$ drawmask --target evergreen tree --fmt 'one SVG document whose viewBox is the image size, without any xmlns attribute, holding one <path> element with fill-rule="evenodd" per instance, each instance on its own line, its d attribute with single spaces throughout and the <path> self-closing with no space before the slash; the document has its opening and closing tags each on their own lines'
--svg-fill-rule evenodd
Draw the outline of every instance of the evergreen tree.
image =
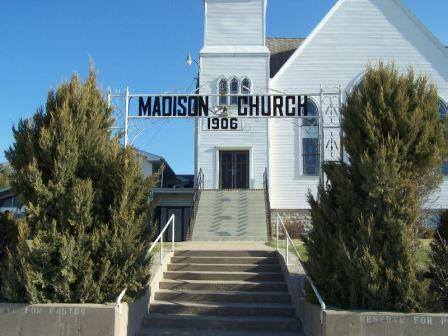
<svg viewBox="0 0 448 336">
<path fill-rule="evenodd" d="M 413 259 L 413 254 L 418 245 L 415 235 L 415 228 L 421 216 L 421 208 L 426 198 L 442 181 L 440 168 L 443 155 L 446 151 L 445 127 L 439 118 L 437 89 L 423 75 L 416 78 L 412 70 L 405 74 L 400 74 L 394 66 L 381 64 L 376 68 L 369 66 L 361 86 L 347 95 L 347 99 L 341 110 L 342 116 L 343 143 L 349 162 L 324 163 L 323 168 L 326 181 L 318 187 L 319 199 L 309 195 L 313 228 L 305 242 L 309 253 L 307 269 L 328 303 L 345 308 L 391 310 L 396 311 L 417 311 L 421 309 L 424 296 L 423 284 L 418 281 Z"/>
<path fill-rule="evenodd" d="M 8 251 L 16 245 L 18 237 L 18 226 L 14 217 L 13 213 L 9 212 L 7 213 L 0 213 L 0 287 L 2 282 L 2 276 L 4 259 L 6 256 Z"/>
<path fill-rule="evenodd" d="M 22 120 L 14 130 L 15 144 L 5 153 L 13 169 L 12 185 L 26 208 L 26 219 L 19 228 L 19 240 L 16 249 L 8 257 L 2 292 L 6 299 L 17 302 L 84 302 L 97 303 L 113 301 L 124 288 L 128 288 L 128 293 L 133 296 L 144 287 L 148 277 L 148 261 L 145 256 L 151 238 L 148 229 L 149 192 L 155 180 L 143 178 L 135 151 L 130 148 L 122 149 L 117 138 L 111 136 L 112 117 L 111 111 L 97 86 L 94 72 L 91 70 L 88 78 L 83 82 L 75 75 L 68 82 L 49 92 L 45 109 L 40 108 L 32 119 Z"/>
<path fill-rule="evenodd" d="M 12 174 L 11 168 L 8 165 L 4 164 L 0 164 L 0 189 L 3 188 L 8 187 L 10 183 L 10 178 Z"/>
<path fill-rule="evenodd" d="M 430 266 L 430 271 L 432 279 L 431 287 L 437 298 L 441 303 L 446 312 L 448 309 L 448 211 L 444 211 L 441 216 L 441 222 L 439 228 L 435 232 L 433 241 L 431 242 L 432 258 L 432 263 Z"/>
</svg>

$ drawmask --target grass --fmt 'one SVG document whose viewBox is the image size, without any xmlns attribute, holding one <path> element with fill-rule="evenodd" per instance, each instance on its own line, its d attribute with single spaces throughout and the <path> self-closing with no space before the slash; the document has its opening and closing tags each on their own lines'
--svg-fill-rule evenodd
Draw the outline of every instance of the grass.
<svg viewBox="0 0 448 336">
<path fill-rule="evenodd" d="M 307 261 L 308 257 L 308 254 L 305 246 L 302 240 L 298 239 L 293 239 L 293 242 L 297 249 L 300 255 L 302 261 Z M 266 242 L 266 245 L 270 247 L 275 249 L 276 247 L 276 243 L 275 238 L 274 240 Z M 283 250 L 286 248 L 286 244 L 284 238 L 283 240 L 279 240 L 279 249 Z M 290 246 L 290 251 L 294 253 L 294 250 L 292 246 Z"/>
<path fill-rule="evenodd" d="M 420 245 L 415 254 L 414 257 L 415 262 L 416 270 L 419 273 L 423 273 L 427 271 L 429 266 L 431 262 L 431 254 L 430 256 L 431 250 L 430 244 L 432 240 L 433 239 L 419 239 Z"/>
</svg>

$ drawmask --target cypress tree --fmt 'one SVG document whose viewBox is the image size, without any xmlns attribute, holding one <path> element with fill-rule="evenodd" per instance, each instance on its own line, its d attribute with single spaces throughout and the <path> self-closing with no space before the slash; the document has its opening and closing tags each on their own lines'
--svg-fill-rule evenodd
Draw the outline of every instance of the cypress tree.
<svg viewBox="0 0 448 336">
<path fill-rule="evenodd" d="M 425 76 L 415 77 L 413 70 L 401 75 L 394 65 L 381 64 L 377 67 L 368 66 L 362 85 L 347 95 L 346 101 L 341 110 L 342 116 L 343 144 L 348 158 L 347 162 L 324 163 L 325 182 L 318 187 L 319 199 L 309 195 L 313 228 L 305 241 L 309 255 L 307 269 L 328 303 L 344 308 L 401 311 L 417 311 L 422 308 L 424 293 L 423 285 L 419 281 L 414 267 L 413 254 L 418 245 L 415 235 L 415 229 L 421 216 L 421 209 L 426 199 L 442 181 L 440 166 L 446 149 L 445 128 L 438 115 L 439 100 L 436 89 Z"/>
<path fill-rule="evenodd" d="M 124 149 L 119 143 L 119 139 L 111 136 L 112 112 L 97 86 L 95 73 L 92 69 L 87 79 L 82 81 L 75 74 L 70 81 L 49 92 L 45 108 L 39 108 L 33 118 L 21 121 L 13 130 L 15 142 L 5 154 L 13 169 L 12 186 L 26 207 L 26 218 L 19 226 L 19 240 L 15 249 L 9 254 L 2 289 L 3 294 L 9 301 L 38 303 L 53 302 L 84 302 L 97 303 L 114 301 L 119 293 L 126 287 L 131 297 L 144 287 L 148 277 L 148 261 L 145 257 L 151 237 L 148 229 L 149 193 L 155 179 L 143 178 L 135 151 L 131 148 Z"/>
</svg>

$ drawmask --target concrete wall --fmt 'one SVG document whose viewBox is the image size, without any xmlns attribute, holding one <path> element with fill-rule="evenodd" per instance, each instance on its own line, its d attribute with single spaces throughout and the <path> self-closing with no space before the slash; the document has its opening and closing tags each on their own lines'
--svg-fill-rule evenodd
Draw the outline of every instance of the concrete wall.
<svg viewBox="0 0 448 336">
<path fill-rule="evenodd" d="M 141 326 L 143 316 L 148 312 L 149 303 L 152 299 L 169 261 L 174 253 L 166 251 L 161 266 L 159 254 L 155 254 L 152 261 L 150 282 L 144 295 L 132 303 L 122 303 L 119 307 L 115 304 L 31 304 L 0 303 L 0 336 L 134 336 Z"/>
<path fill-rule="evenodd" d="M 303 331 L 306 336 L 429 336 L 444 336 L 448 335 L 448 313 L 442 314 L 409 314 L 388 312 L 366 311 L 353 311 L 330 309 L 323 311 L 319 305 L 308 303 L 305 298 L 302 289 L 307 280 L 305 278 L 305 273 L 294 254 L 290 250 L 289 257 L 289 265 L 286 264 L 286 255 L 283 249 L 279 251 L 280 258 L 280 262 L 292 299 L 293 304 L 296 306 L 296 316 L 300 319 Z"/>
<path fill-rule="evenodd" d="M 301 313 L 303 332 L 308 336 L 365 336 L 388 335 L 424 336 L 428 335 L 435 336 L 444 336 L 448 335 L 448 314 L 410 314 L 383 312 L 364 312 L 337 310 L 328 310 L 323 312 L 323 324 L 320 323 L 321 310 L 319 306 L 308 303 L 302 299 L 298 306 Z"/>
<path fill-rule="evenodd" d="M 5 336 L 29 336 L 33 335 L 64 336 L 80 335 L 85 336 L 124 336 L 119 334 L 116 327 L 122 320 L 118 315 L 118 309 L 115 304 L 107 305 L 85 304 L 38 304 L 34 305 L 24 304 L 0 303 L 0 335 Z"/>
</svg>

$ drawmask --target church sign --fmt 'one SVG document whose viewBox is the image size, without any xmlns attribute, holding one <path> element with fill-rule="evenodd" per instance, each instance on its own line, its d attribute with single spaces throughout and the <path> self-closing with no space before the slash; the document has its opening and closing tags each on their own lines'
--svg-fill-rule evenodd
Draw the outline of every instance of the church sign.
<svg viewBox="0 0 448 336">
<path fill-rule="evenodd" d="M 298 95 L 244 95 L 234 96 L 228 95 L 227 97 L 236 97 L 233 105 L 219 106 L 219 104 L 213 104 L 214 109 L 211 108 L 211 101 L 217 103 L 220 99 L 220 95 L 143 95 L 138 97 L 138 117 L 148 118 L 159 117 L 165 118 L 176 117 L 206 117 L 227 116 L 229 108 L 237 113 L 232 113 L 232 116 L 243 117 L 307 117 L 308 113 L 307 106 L 308 96 Z M 232 123 L 230 119 L 227 128 L 232 129 Z M 211 130 L 219 125 L 209 125 Z"/>
</svg>

